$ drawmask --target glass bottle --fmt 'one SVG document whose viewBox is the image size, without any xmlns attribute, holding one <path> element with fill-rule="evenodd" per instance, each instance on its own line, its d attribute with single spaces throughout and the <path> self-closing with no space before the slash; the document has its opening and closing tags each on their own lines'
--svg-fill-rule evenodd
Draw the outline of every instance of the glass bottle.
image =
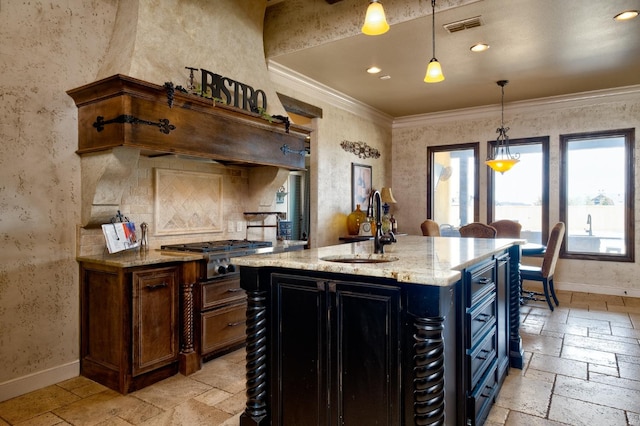
<svg viewBox="0 0 640 426">
<path fill-rule="evenodd" d="M 394 217 L 393 214 L 391 214 L 390 219 L 391 226 L 391 230 L 395 235 L 397 232 L 397 221 Z"/>
<path fill-rule="evenodd" d="M 347 227 L 349 235 L 358 235 L 360 226 L 360 224 L 364 222 L 367 218 L 365 213 L 361 209 L 358 203 L 355 210 L 347 216 Z"/>
<path fill-rule="evenodd" d="M 383 210 L 384 212 L 381 219 L 381 229 L 383 234 L 386 234 L 393 230 L 391 228 L 391 223 L 389 213 L 389 205 L 385 204 L 384 206 L 383 204 Z"/>
</svg>

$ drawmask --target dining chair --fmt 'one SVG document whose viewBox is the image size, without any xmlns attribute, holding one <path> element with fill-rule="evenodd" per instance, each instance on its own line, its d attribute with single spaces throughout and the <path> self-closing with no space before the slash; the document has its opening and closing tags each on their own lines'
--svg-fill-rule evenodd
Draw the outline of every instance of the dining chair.
<svg viewBox="0 0 640 426">
<path fill-rule="evenodd" d="M 485 238 L 496 238 L 497 231 L 496 228 L 486 224 L 478 222 L 472 222 L 459 228 L 460 236 L 462 237 Z"/>
<path fill-rule="evenodd" d="M 520 265 L 521 287 L 521 300 L 527 300 L 546 301 L 551 311 L 555 310 L 550 297 L 550 295 L 553 299 L 556 306 L 560 305 L 555 293 L 553 276 L 558 258 L 560 249 L 565 233 L 565 224 L 559 221 L 552 229 L 548 240 L 545 254 L 541 266 Z M 522 290 L 522 282 L 525 280 L 537 281 L 542 282 L 544 293 Z M 536 297 L 545 295 L 545 299 L 536 298 Z"/>
<path fill-rule="evenodd" d="M 496 238 L 520 238 L 522 225 L 518 222 L 511 220 L 506 219 L 502 219 L 491 223 L 489 225 L 495 227 L 497 232 Z"/>
<path fill-rule="evenodd" d="M 428 219 L 421 223 L 422 236 L 440 236 L 440 227 L 437 222 Z"/>
</svg>

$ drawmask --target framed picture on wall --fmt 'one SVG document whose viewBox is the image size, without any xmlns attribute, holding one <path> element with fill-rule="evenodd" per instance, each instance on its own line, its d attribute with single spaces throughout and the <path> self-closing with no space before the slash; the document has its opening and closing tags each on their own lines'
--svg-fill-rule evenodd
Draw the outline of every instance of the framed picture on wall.
<svg viewBox="0 0 640 426">
<path fill-rule="evenodd" d="M 368 207 L 369 195 L 372 189 L 372 167 L 373 166 L 353 163 L 351 165 L 351 175 L 352 181 L 351 185 L 352 189 L 352 211 L 356 209 L 356 205 L 360 204 L 362 211 L 366 212 Z"/>
</svg>

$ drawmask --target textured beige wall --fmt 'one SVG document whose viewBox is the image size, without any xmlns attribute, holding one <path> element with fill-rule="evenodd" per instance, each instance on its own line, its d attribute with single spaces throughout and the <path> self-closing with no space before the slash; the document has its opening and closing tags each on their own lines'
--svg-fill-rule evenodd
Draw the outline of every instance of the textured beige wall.
<svg viewBox="0 0 640 426">
<path fill-rule="evenodd" d="M 75 152 L 77 145 L 77 108 L 66 91 L 115 73 L 123 73 L 158 84 L 171 80 L 176 84 L 185 84 L 188 74 L 184 66 L 202 67 L 264 90 L 269 98 L 269 112 L 275 114 L 284 112 L 269 81 L 262 48 L 262 19 L 267 0 L 123 0 L 68 0 L 64 2 L 40 0 L 28 2 L 0 1 L 0 38 L 2 42 L 0 72 L 0 233 L 0 398 L 14 394 L 24 381 L 44 385 L 43 377 L 51 378 L 59 371 L 69 372 L 79 356 L 79 327 L 77 241 L 87 252 L 104 250 L 102 235 L 94 230 L 76 229 L 80 219 L 81 159 Z M 245 170 L 174 159 L 147 159 L 142 156 L 123 195 L 122 211 L 137 222 L 148 219 L 152 212 L 152 167 L 163 167 L 223 174 L 225 189 L 225 220 L 242 221 L 248 187 L 248 174 Z M 189 236 L 190 241 L 212 238 L 244 238 L 244 232 L 225 232 L 212 235 Z"/>
<path fill-rule="evenodd" d="M 116 0 L 66 1 L 2 2 L 0 9 L 0 39 L 2 43 L 0 66 L 0 221 L 0 361 L 0 382 L 61 365 L 77 360 L 79 343 L 78 266 L 75 260 L 76 224 L 79 220 L 80 188 L 80 159 L 75 153 L 77 141 L 76 107 L 64 91 L 95 79 L 103 53 L 107 49 L 117 5 Z"/>
<path fill-rule="evenodd" d="M 393 133 L 393 191 L 398 203 L 394 208 L 397 214 L 402 232 L 421 235 L 419 224 L 426 218 L 427 169 L 427 146 L 480 142 L 480 158 L 485 158 L 487 141 L 494 140 L 500 117 L 497 110 L 495 117 L 479 118 L 467 118 L 460 116 L 452 120 L 436 120 L 406 127 L 397 126 Z M 550 223 L 559 221 L 559 135 L 612 129 L 635 128 L 637 141 L 640 127 L 640 96 L 636 90 L 635 95 L 625 97 L 621 100 L 594 97 L 584 102 L 547 103 L 519 112 L 509 105 L 505 106 L 505 124 L 510 127 L 509 136 L 515 138 L 550 136 Z M 640 295 L 640 284 L 637 280 L 638 263 L 599 262 L 561 259 L 556 270 L 556 288 L 569 288 L 600 293 L 623 294 L 625 289 L 631 294 Z M 640 205 L 640 158 L 636 142 L 635 167 L 636 171 L 635 224 L 636 230 L 640 224 L 638 209 Z M 487 213 L 486 174 L 484 168 L 480 174 L 480 220 L 485 222 Z M 636 259 L 640 251 L 640 246 L 636 237 Z"/>
</svg>

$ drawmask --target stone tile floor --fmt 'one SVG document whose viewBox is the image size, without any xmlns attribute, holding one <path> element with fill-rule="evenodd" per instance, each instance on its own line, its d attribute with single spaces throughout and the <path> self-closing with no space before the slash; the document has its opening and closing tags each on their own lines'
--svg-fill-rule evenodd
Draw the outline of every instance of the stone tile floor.
<svg viewBox="0 0 640 426">
<path fill-rule="evenodd" d="M 544 302 L 531 302 L 521 308 L 521 332 L 525 354 L 524 370 L 511 369 L 484 426 L 592 425 L 605 426 L 629 425 L 640 426 L 640 298 L 632 298 L 570 292 L 557 292 L 561 305 L 552 313 Z M 244 384 L 244 348 L 204 364 L 202 370 L 188 377 L 178 375 L 125 396 L 121 395 L 83 377 L 74 378 L 0 403 L 0 425 L 42 426 L 59 425 L 105 426 L 206 425 L 236 426 L 245 401 Z"/>
</svg>

